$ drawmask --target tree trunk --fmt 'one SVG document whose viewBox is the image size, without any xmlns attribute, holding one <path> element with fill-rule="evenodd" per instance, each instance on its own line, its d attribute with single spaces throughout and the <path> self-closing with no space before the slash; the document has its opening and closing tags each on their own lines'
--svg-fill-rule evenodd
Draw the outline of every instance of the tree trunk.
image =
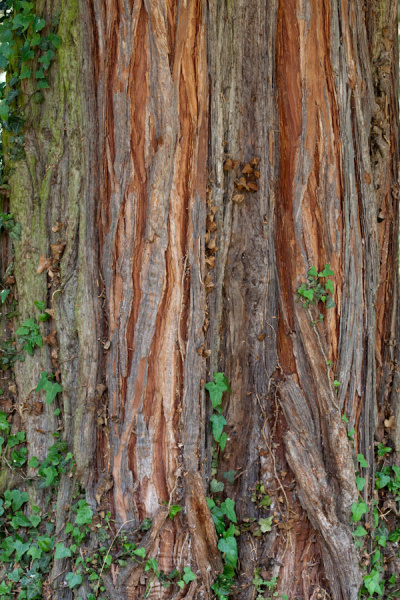
<svg viewBox="0 0 400 600">
<path fill-rule="evenodd" d="M 277 590 L 291 599 L 357 600 L 363 582 L 362 549 L 355 544 L 350 508 L 358 499 L 355 472 L 366 478 L 363 501 L 382 500 L 375 489 L 376 445 L 393 448 L 388 460 L 395 465 L 400 447 L 398 271 L 398 76 L 397 3 L 393 0 L 257 0 L 121 1 L 37 0 L 36 12 L 48 20 L 60 9 L 59 35 L 62 41 L 42 104 L 26 104 L 25 159 L 9 161 L 10 210 L 22 228 L 21 240 L 14 242 L 15 295 L 18 299 L 18 326 L 35 312 L 33 301 L 45 301 L 54 318 L 40 326 L 48 342 L 14 367 L 17 392 L 6 391 L 3 409 L 12 412 L 14 427 L 26 431 L 29 458 L 44 460 L 59 427 L 77 464 L 73 476 L 63 475 L 57 491 L 55 542 L 65 540 L 64 527 L 76 494 L 83 493 L 94 514 L 89 548 L 96 548 L 96 528 L 109 510 L 115 523 L 108 547 L 121 528 L 135 536 L 146 517 L 153 525 L 139 542 L 165 573 L 189 566 L 198 578 L 181 589 L 145 574 L 142 564 L 131 560 L 126 566 L 102 570 L 103 598 L 213 598 L 211 587 L 225 560 L 217 547 L 219 539 L 207 503 L 212 477 L 225 482 L 225 490 L 213 499 L 235 499 L 239 561 L 231 598 L 255 599 L 254 574 L 258 568 L 264 581 L 277 577 Z M 217 453 L 208 421 L 213 411 L 203 385 L 217 372 L 225 372 L 233 392 L 222 399 L 228 437 L 225 451 Z M 331 266 L 335 308 L 309 304 L 297 293 L 312 266 L 321 271 Z M 76 570 L 70 560 L 53 560 L 50 598 L 91 598 L 87 581 L 72 590 L 64 585 L 63 572 Z M 35 389 L 43 371 L 55 373 L 64 390 L 53 404 L 39 406 Z M 49 490 L 41 491 L 33 478 L 29 501 L 47 511 Z M 27 483 L 4 464 L 0 491 Z M 271 532 L 256 531 L 258 521 L 272 516 Z M 270 506 L 259 502 L 260 489 L 270 496 Z M 183 508 L 173 519 L 168 516 L 172 504 Z M 24 91 L 34 92 L 34 81 L 23 80 Z M 369 468 L 360 467 L 355 456 L 363 454 Z M 2 247 L 3 272 L 11 255 Z M 374 522 L 371 510 L 365 519 L 369 532 Z M 230 483 L 223 473 L 236 471 Z M 109 553 L 116 558 L 118 539 Z"/>
</svg>

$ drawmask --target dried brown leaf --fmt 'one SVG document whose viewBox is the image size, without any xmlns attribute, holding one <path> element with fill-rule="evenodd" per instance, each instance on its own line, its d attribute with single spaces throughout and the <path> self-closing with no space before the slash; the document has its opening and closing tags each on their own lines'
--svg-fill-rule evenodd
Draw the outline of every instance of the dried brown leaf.
<svg viewBox="0 0 400 600">
<path fill-rule="evenodd" d="M 45 254 L 42 254 L 39 260 L 39 264 L 36 273 L 39 274 L 47 270 L 51 267 L 52 263 L 52 259 L 48 258 L 47 258 Z"/>
</svg>

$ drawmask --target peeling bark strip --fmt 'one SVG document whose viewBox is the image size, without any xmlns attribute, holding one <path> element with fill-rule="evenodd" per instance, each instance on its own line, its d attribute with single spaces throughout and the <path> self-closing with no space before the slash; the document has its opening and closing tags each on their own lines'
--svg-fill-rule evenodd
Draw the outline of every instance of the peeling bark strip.
<svg viewBox="0 0 400 600">
<path fill-rule="evenodd" d="M 355 451 L 364 453 L 370 466 L 364 499 L 370 501 L 374 475 L 374 441 L 390 435 L 395 450 L 400 451 L 398 280 L 398 108 L 397 3 L 393 0 L 75 0 L 37 1 L 47 19 L 61 7 L 61 46 L 44 104 L 30 104 L 25 134 L 27 159 L 15 164 L 9 208 L 22 225 L 22 241 L 16 244 L 15 265 L 21 321 L 31 316 L 33 300 L 47 300 L 56 317 L 43 331 L 57 340 L 63 395 L 64 431 L 77 463 L 77 476 L 94 511 L 111 510 L 118 526 L 135 527 L 147 516 L 154 521 L 142 544 L 165 572 L 191 564 L 198 577 L 184 593 L 187 600 L 211 598 L 210 586 L 222 566 L 215 529 L 205 501 L 210 473 L 211 444 L 204 384 L 217 370 L 226 372 L 233 392 L 224 405 L 229 441 L 219 460 L 219 480 L 225 471 L 236 470 L 234 485 L 225 482 L 225 493 L 235 499 L 239 525 L 239 565 L 233 598 L 252 600 L 254 569 L 261 568 L 264 579 L 279 576 L 278 593 L 305 600 L 328 594 L 334 600 L 356 600 L 360 583 L 359 558 L 352 544 L 349 513 L 355 497 L 353 453 L 341 417 L 345 412 L 355 433 Z M 35 414 L 33 393 L 42 371 L 54 368 L 48 345 L 15 367 L 19 413 L 29 444 L 29 456 L 44 457 L 57 424 L 52 406 Z M 327 262 L 334 272 L 336 310 L 324 311 L 324 320 L 312 328 L 309 314 L 294 298 L 311 265 L 320 269 Z M 129 565 L 113 576 L 103 576 L 108 596 L 119 600 L 143 598 L 142 570 Z M 50 255 L 50 244 L 65 243 L 58 288 L 48 286 L 44 274 L 35 274 L 41 254 Z M 74 484 L 66 477 L 59 490 L 56 535 L 61 535 Z M 57 600 L 72 599 L 72 592 L 60 584 L 64 563 L 55 561 L 52 576 Z M 269 515 L 274 518 L 272 532 L 255 538 L 247 524 Z M 271 497 L 271 507 L 260 507 L 251 498 L 261 483 Z M 155 580 L 150 596 L 159 599 L 173 596 Z M 163 501 L 181 505 L 183 509 L 172 521 Z M 396 427 L 387 431 L 383 422 L 394 413 Z M 253 184 L 249 191 L 236 183 L 240 176 Z M 32 499 L 39 504 L 44 498 L 32 486 Z M 63 222 L 62 233 L 53 231 L 55 222 Z M 333 377 L 341 382 L 338 393 L 333 389 Z"/>
</svg>

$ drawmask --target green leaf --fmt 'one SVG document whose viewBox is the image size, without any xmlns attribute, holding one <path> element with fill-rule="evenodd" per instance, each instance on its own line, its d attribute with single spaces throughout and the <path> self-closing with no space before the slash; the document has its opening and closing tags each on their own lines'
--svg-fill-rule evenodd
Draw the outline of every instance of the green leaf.
<svg viewBox="0 0 400 600">
<path fill-rule="evenodd" d="M 11 30 L 7 28 L 4 27 L 4 23 L 1 27 L 0 32 L 0 41 L 3 42 L 9 42 L 13 40 L 13 35 Z"/>
<path fill-rule="evenodd" d="M 360 466 L 364 468 L 368 468 L 369 465 L 368 464 L 365 459 L 363 454 L 358 454 L 357 457 L 357 461 L 359 462 Z"/>
<path fill-rule="evenodd" d="M 185 584 L 184 583 L 182 580 L 180 581 L 178 581 L 177 584 L 181 589 L 183 589 Z"/>
<path fill-rule="evenodd" d="M 40 44 L 41 40 L 41 36 L 39 33 L 35 33 L 32 37 L 30 41 L 31 48 L 32 47 L 34 47 Z"/>
<path fill-rule="evenodd" d="M 390 476 L 384 474 L 380 472 L 378 472 L 376 476 L 376 478 L 375 485 L 376 489 L 381 489 L 385 487 L 390 481 Z"/>
<path fill-rule="evenodd" d="M 325 284 L 325 289 L 333 294 L 334 292 L 334 286 L 332 281 L 331 280 L 327 280 Z"/>
<path fill-rule="evenodd" d="M 374 570 L 370 575 L 365 575 L 364 578 L 364 584 L 370 594 L 372 595 L 376 592 L 379 596 L 383 593 L 380 586 L 379 581 L 380 583 L 380 575 L 378 571 Z"/>
<path fill-rule="evenodd" d="M 144 519 L 141 526 L 142 531 L 146 531 L 150 529 L 152 525 L 152 523 L 151 519 L 147 517 L 147 518 Z"/>
<path fill-rule="evenodd" d="M 35 390 L 35 393 L 37 393 L 42 389 L 43 389 L 45 384 L 48 380 L 48 373 L 46 372 L 42 372 L 40 380 Z"/>
<path fill-rule="evenodd" d="M 92 519 L 93 513 L 90 507 L 85 500 L 80 500 L 78 504 L 79 506 L 77 513 L 76 519 L 75 523 L 78 525 L 90 524 L 92 523 Z"/>
<path fill-rule="evenodd" d="M 34 16 L 32 14 L 24 15 L 22 14 L 18 14 L 14 16 L 12 29 L 14 30 L 20 28 L 23 30 L 21 31 L 26 31 L 30 25 L 34 20 Z"/>
<path fill-rule="evenodd" d="M 210 422 L 212 426 L 212 431 L 214 439 L 218 442 L 222 433 L 223 429 L 223 427 L 227 424 L 226 419 L 222 416 L 224 415 L 217 414 L 213 414 L 210 418 Z"/>
<path fill-rule="evenodd" d="M 224 451 L 225 447 L 226 447 L 226 443 L 228 438 L 227 439 L 227 434 L 224 432 L 223 432 L 220 437 L 218 441 L 219 444 L 222 451 Z"/>
<path fill-rule="evenodd" d="M 385 536 L 384 535 L 380 535 L 378 539 L 378 544 L 383 547 L 386 547 L 386 544 L 387 540 Z"/>
<path fill-rule="evenodd" d="M 194 574 L 189 566 L 185 566 L 187 567 L 184 567 L 184 573 L 182 577 L 183 581 L 187 584 L 188 584 L 192 581 L 196 580 L 197 578 L 195 574 Z"/>
<path fill-rule="evenodd" d="M 36 33 L 40 31 L 44 28 L 46 24 L 45 20 L 40 18 L 36 16 L 34 19 L 32 30 L 33 30 L 33 33 Z"/>
<path fill-rule="evenodd" d="M 260 526 L 262 533 L 270 532 L 272 529 L 272 523 L 273 517 L 269 517 L 258 520 L 258 523 Z"/>
<path fill-rule="evenodd" d="M 226 562 L 234 568 L 236 568 L 238 556 L 236 538 L 232 536 L 227 538 L 221 538 L 218 543 L 218 548 L 224 555 L 225 553 L 225 558 Z"/>
<path fill-rule="evenodd" d="M 325 305 L 327 309 L 334 308 L 336 307 L 336 305 L 332 298 L 329 296 L 328 295 Z"/>
<path fill-rule="evenodd" d="M 145 558 L 146 554 L 146 551 L 144 547 L 139 547 L 133 551 L 133 555 L 134 554 L 143 558 Z"/>
<path fill-rule="evenodd" d="M 63 543 L 57 543 L 55 549 L 55 554 L 54 558 L 55 560 L 72 557 L 72 554 L 70 548 L 66 547 L 65 547 Z"/>
<path fill-rule="evenodd" d="M 353 503 L 351 509 L 353 522 L 356 522 L 360 520 L 364 514 L 368 513 L 369 509 L 368 505 L 365 502 L 361 501 L 357 503 Z"/>
<path fill-rule="evenodd" d="M 33 527 L 35 528 L 39 525 L 41 521 L 41 517 L 38 515 L 31 515 L 30 514 L 29 519 Z"/>
<path fill-rule="evenodd" d="M 335 380 L 334 380 L 333 384 L 335 388 L 339 387 L 341 385 L 339 381 Z"/>
<path fill-rule="evenodd" d="M 47 381 L 44 386 L 44 390 L 46 391 L 46 404 L 49 405 L 55 398 L 57 394 L 63 390 L 62 386 L 56 382 Z"/>
<path fill-rule="evenodd" d="M 210 489 L 211 493 L 216 493 L 220 492 L 224 490 L 224 484 L 223 482 L 219 482 L 215 479 L 212 479 L 210 483 Z"/>
<path fill-rule="evenodd" d="M 392 448 L 388 447 L 384 447 L 382 443 L 380 444 L 379 444 L 377 452 L 378 456 L 383 456 L 387 453 L 390 453 L 392 450 Z"/>
<path fill-rule="evenodd" d="M 236 471 L 235 470 L 231 470 L 231 471 L 223 473 L 223 477 L 228 481 L 230 485 L 234 485 L 234 480 L 236 473 Z"/>
<path fill-rule="evenodd" d="M 314 297 L 314 291 L 311 289 L 304 289 L 302 293 L 303 296 L 309 300 L 312 301 Z"/>
<path fill-rule="evenodd" d="M 388 540 L 391 542 L 397 543 L 400 539 L 400 529 L 396 528 L 388 537 Z"/>
<path fill-rule="evenodd" d="M 49 89 L 50 87 L 46 79 L 43 79 L 39 81 L 38 82 L 37 88 L 40 89 Z"/>
<path fill-rule="evenodd" d="M 37 457 L 34 456 L 29 460 L 28 465 L 33 468 L 37 468 L 39 465 L 40 464 L 37 458 Z"/>
<path fill-rule="evenodd" d="M 51 538 L 47 536 L 39 536 L 37 540 L 39 547 L 42 551 L 47 553 L 52 548 L 53 542 L 52 538 Z"/>
<path fill-rule="evenodd" d="M 180 506 L 176 505 L 172 505 L 169 512 L 169 516 L 172 520 L 182 509 Z"/>
<path fill-rule="evenodd" d="M 81 584 L 83 580 L 81 575 L 78 571 L 78 573 L 69 572 L 68 574 L 67 572 L 66 578 L 65 578 L 68 584 L 69 589 L 72 589 L 77 586 Z"/>
<path fill-rule="evenodd" d="M 46 308 L 46 303 L 43 301 L 34 301 L 34 303 L 35 307 L 42 311 L 44 311 Z"/>
<path fill-rule="evenodd" d="M 309 269 L 308 274 L 309 276 L 318 277 L 318 272 L 315 266 L 313 266 Z"/>
<path fill-rule="evenodd" d="M 361 526 L 358 526 L 354 532 L 353 536 L 354 535 L 356 537 L 365 537 L 367 534 L 367 532 L 365 528 Z"/>
<path fill-rule="evenodd" d="M 2 304 L 4 304 L 8 295 L 9 295 L 10 291 L 10 289 L 5 289 L 0 292 L 0 297 Z"/>
<path fill-rule="evenodd" d="M 229 520 L 234 523 L 237 523 L 237 519 L 235 511 L 235 501 L 230 498 L 228 498 L 223 502 L 221 504 L 221 508 Z"/>
<path fill-rule="evenodd" d="M 214 382 L 209 382 L 204 386 L 209 392 L 213 408 L 217 408 L 221 404 L 222 396 L 225 391 L 231 391 L 227 379 L 223 373 L 214 373 Z"/>
<path fill-rule="evenodd" d="M 356 476 L 356 486 L 358 491 L 362 491 L 364 488 L 366 484 L 366 479 L 358 476 Z"/>
<path fill-rule="evenodd" d="M 323 271 L 318 274 L 320 278 L 321 277 L 327 277 L 332 276 L 334 275 L 334 271 L 330 269 L 330 264 L 325 264 L 325 267 Z"/>
<path fill-rule="evenodd" d="M 49 33 L 48 38 L 49 40 L 53 45 L 57 50 L 60 47 L 61 43 L 61 38 L 55 34 L 53 33 Z"/>
<path fill-rule="evenodd" d="M 27 492 L 21 492 L 17 489 L 13 489 L 12 491 L 6 490 L 4 494 L 5 503 L 5 507 L 8 508 L 12 505 L 13 512 L 19 510 L 24 503 L 28 502 L 29 496 Z"/>
<path fill-rule="evenodd" d="M 20 527 L 29 527 L 31 523 L 22 511 L 18 511 L 11 520 L 10 523 L 14 529 L 18 529 Z"/>
<path fill-rule="evenodd" d="M 9 116 L 10 111 L 10 107 L 6 104 L 5 103 L 4 99 L 0 104 L 0 119 L 4 120 L 2 121 L 7 121 Z"/>
</svg>

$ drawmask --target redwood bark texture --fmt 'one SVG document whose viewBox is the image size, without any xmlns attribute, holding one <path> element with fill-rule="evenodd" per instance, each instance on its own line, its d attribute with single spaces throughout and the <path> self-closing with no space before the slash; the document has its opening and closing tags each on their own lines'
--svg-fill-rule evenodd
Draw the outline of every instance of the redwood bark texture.
<svg viewBox="0 0 400 600">
<path fill-rule="evenodd" d="M 393 0 L 131 0 L 38 1 L 45 16 L 61 10 L 60 34 L 63 42 L 44 103 L 28 109 L 26 131 L 26 160 L 16 163 L 11 180 L 10 208 L 22 226 L 22 241 L 15 244 L 15 271 L 21 320 L 32 314 L 33 300 L 46 300 L 56 313 L 43 335 L 55 329 L 57 358 L 48 344 L 16 369 L 17 394 L 8 393 L 28 438 L 30 455 L 44 458 L 58 424 L 53 406 L 36 415 L 33 392 L 42 371 L 60 369 L 64 433 L 77 461 L 77 476 L 94 511 L 111 510 L 118 528 L 133 529 L 147 516 L 154 522 L 144 544 L 164 572 L 190 564 L 197 577 L 184 592 L 154 583 L 149 598 L 212 599 L 210 587 L 222 566 L 214 525 L 206 504 L 211 470 L 210 404 L 203 385 L 219 370 L 228 376 L 233 393 L 223 400 L 229 441 L 219 459 L 218 474 L 235 469 L 235 484 L 225 484 L 225 493 L 235 499 L 239 524 L 266 516 L 250 498 L 261 482 L 272 499 L 273 530 L 258 538 L 243 530 L 238 538 L 239 562 L 233 599 L 254 599 L 253 571 L 260 567 L 264 578 L 278 577 L 278 590 L 292 600 L 357 600 L 362 575 L 349 524 L 351 504 L 357 499 L 355 454 L 363 453 L 367 460 L 365 499 L 371 501 L 374 477 L 374 443 L 384 439 L 400 452 L 400 417 L 398 359 L 398 97 L 397 2 Z M 296 303 L 296 291 L 313 265 L 321 270 L 329 262 L 333 271 L 335 309 L 323 310 L 324 320 L 311 326 L 319 312 Z M 114 576 L 102 576 L 110 600 L 140 600 L 148 583 L 140 567 L 129 565 Z M 36 274 L 40 256 L 59 242 L 66 242 L 59 275 Z M 74 484 L 66 477 L 59 489 L 57 535 L 61 535 Z M 257 190 L 237 192 L 236 181 L 247 163 L 254 166 Z M 55 599 L 72 599 L 74 593 L 60 584 L 65 563 L 59 560 L 52 572 Z M 183 510 L 171 521 L 164 503 L 179 504 Z M 356 433 L 354 448 L 349 442 L 343 413 Z M 32 488 L 32 500 L 44 499 Z"/>
</svg>

